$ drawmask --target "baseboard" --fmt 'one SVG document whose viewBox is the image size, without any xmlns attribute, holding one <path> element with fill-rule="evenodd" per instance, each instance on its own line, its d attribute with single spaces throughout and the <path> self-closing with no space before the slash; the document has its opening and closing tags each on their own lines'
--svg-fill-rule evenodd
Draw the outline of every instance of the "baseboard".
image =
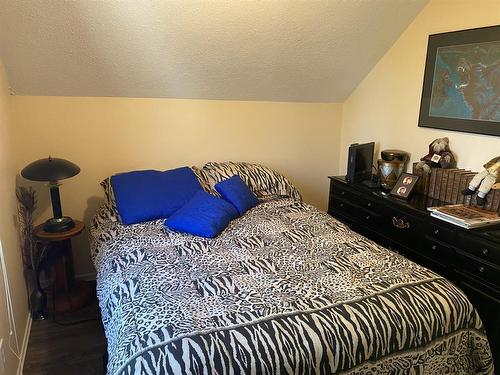
<svg viewBox="0 0 500 375">
<path fill-rule="evenodd" d="M 83 273 L 85 274 L 80 274 L 75 276 L 75 279 L 79 280 L 88 281 L 95 281 L 96 279 L 96 273 Z"/>
<path fill-rule="evenodd" d="M 20 354 L 20 358 L 18 366 L 17 375 L 22 375 L 23 373 L 24 364 L 28 345 L 31 330 L 32 322 L 31 314 L 29 312 L 28 314 L 27 321 L 23 339 L 22 346 Z"/>
</svg>

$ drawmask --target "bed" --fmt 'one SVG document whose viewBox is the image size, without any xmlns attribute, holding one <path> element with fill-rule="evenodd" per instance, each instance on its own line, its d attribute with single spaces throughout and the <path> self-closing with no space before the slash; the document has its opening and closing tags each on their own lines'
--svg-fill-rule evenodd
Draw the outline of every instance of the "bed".
<svg viewBox="0 0 500 375">
<path fill-rule="evenodd" d="M 471 374 L 493 374 L 492 357 L 482 323 L 475 309 L 460 290 L 444 278 L 365 238 L 325 213 L 301 201 L 299 196 L 292 197 L 276 194 L 231 223 L 218 238 L 207 239 L 167 230 L 161 219 L 128 226 L 121 225 L 109 204 L 104 204 L 96 213 L 91 229 L 92 256 L 97 272 L 97 292 L 108 344 L 108 374 Z"/>
</svg>

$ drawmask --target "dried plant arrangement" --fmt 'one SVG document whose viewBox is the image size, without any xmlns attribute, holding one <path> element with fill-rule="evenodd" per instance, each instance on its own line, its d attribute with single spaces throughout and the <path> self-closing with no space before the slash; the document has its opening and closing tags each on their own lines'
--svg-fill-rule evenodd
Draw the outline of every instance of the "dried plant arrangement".
<svg viewBox="0 0 500 375">
<path fill-rule="evenodd" d="M 30 186 L 29 188 L 23 187 L 17 187 L 16 194 L 18 202 L 18 214 L 22 256 L 23 262 L 25 269 L 37 269 L 36 243 L 33 236 L 34 224 L 34 219 L 33 214 L 37 207 L 36 193 Z"/>
<path fill-rule="evenodd" d="M 18 204 L 18 215 L 22 257 L 28 290 L 31 291 L 29 299 L 32 313 L 34 319 L 45 319 L 44 309 L 46 304 L 46 296 L 40 285 L 39 278 L 40 266 L 45 256 L 46 246 L 37 242 L 34 237 L 33 233 L 35 228 L 34 221 L 34 212 L 37 206 L 36 192 L 30 187 L 18 187 L 16 193 Z"/>
</svg>

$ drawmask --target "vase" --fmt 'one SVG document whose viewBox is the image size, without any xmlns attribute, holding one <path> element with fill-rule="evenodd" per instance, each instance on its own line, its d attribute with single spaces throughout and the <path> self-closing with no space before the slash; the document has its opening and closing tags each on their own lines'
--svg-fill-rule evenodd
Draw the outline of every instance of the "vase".
<svg viewBox="0 0 500 375">
<path fill-rule="evenodd" d="M 47 317 L 46 311 L 47 303 L 47 296 L 45 292 L 40 285 L 39 274 L 39 270 L 33 271 L 29 272 L 32 274 L 31 280 L 32 280 L 33 289 L 30 295 L 30 308 L 33 321 L 34 320 L 45 320 Z"/>
</svg>

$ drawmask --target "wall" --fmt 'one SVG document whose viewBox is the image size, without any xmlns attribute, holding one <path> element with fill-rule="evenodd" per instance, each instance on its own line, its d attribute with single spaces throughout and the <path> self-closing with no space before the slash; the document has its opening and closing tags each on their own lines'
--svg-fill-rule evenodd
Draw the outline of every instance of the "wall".
<svg viewBox="0 0 500 375">
<path fill-rule="evenodd" d="M 16 214 L 17 206 L 15 194 L 15 172 L 13 151 L 15 151 L 12 140 L 12 123 L 9 111 L 10 99 L 7 79 L 3 65 L 0 58 L 0 236 L 8 275 L 15 318 L 17 337 L 20 349 L 22 345 L 28 315 L 26 290 L 23 275 L 23 271 L 16 225 Z M 19 360 L 9 348 L 9 323 L 7 313 L 6 297 L 1 267 L 0 270 L 0 338 L 3 338 L 6 361 L 5 374 L 16 374 Z M 14 335 L 10 339 L 12 347 L 17 350 Z"/>
<path fill-rule="evenodd" d="M 64 182 L 61 192 L 64 213 L 88 223 L 103 196 L 98 183 L 101 179 L 116 172 L 144 168 L 166 169 L 183 165 L 201 165 L 208 160 L 245 160 L 266 164 L 288 176 L 302 191 L 307 201 L 325 210 L 328 190 L 327 175 L 345 172 L 347 147 L 350 143 L 377 140 L 379 149 L 398 147 L 411 152 L 413 161 L 426 153 L 428 144 L 434 138 L 448 136 L 462 168 L 478 169 L 484 161 L 499 154 L 500 138 L 421 128 L 417 127 L 428 34 L 496 24 L 500 13 L 500 2 L 495 0 L 461 1 L 432 0 L 362 82 L 344 104 L 293 103 L 119 98 L 45 97 L 18 96 L 11 98 L 16 147 L 15 170 L 20 171 L 28 162 L 49 155 L 66 158 L 81 166 L 81 174 Z M 88 257 L 87 233 L 76 241 L 75 253 L 77 274 L 94 273 Z M 42 208 L 39 221 L 50 216 L 48 192 L 43 184 L 31 184 L 37 187 Z"/>
<path fill-rule="evenodd" d="M 410 152 L 413 160 L 417 160 L 427 153 L 428 145 L 433 139 L 445 136 L 449 137 L 452 150 L 456 153 L 460 167 L 475 170 L 480 169 L 483 163 L 500 154 L 500 137 L 476 135 L 417 127 L 422 87 L 428 35 L 430 34 L 499 24 L 500 18 L 500 1 L 496 0 L 453 1 L 433 0 L 424 9 L 356 89 L 343 105 L 343 120 L 341 132 L 340 161 L 339 169 L 344 172 L 346 168 L 347 145 L 355 142 L 378 141 L 378 149 L 399 148 Z"/>
<path fill-rule="evenodd" d="M 15 96 L 12 102 L 12 110 L 16 126 L 16 142 L 18 146 L 17 169 L 21 170 L 28 162 L 51 155 L 68 159 L 81 166 L 81 173 L 74 178 L 66 180 L 61 189 L 63 212 L 77 219 L 83 219 L 88 223 L 103 196 L 99 184 L 102 179 L 114 173 L 137 169 L 166 169 L 186 165 L 202 166 L 204 162 L 229 160 L 257 162 L 272 167 L 290 178 L 303 193 L 305 200 L 323 209 L 327 206 L 328 183 L 327 176 L 337 173 L 341 115 L 341 104 L 328 104 L 150 99 L 43 97 Z M 75 259 L 77 274 L 93 273 L 93 268 L 88 260 L 87 234 L 76 242 Z M 46 209 L 39 217 L 44 219 L 50 216 L 47 188 L 39 184 L 37 189 Z"/>
</svg>

